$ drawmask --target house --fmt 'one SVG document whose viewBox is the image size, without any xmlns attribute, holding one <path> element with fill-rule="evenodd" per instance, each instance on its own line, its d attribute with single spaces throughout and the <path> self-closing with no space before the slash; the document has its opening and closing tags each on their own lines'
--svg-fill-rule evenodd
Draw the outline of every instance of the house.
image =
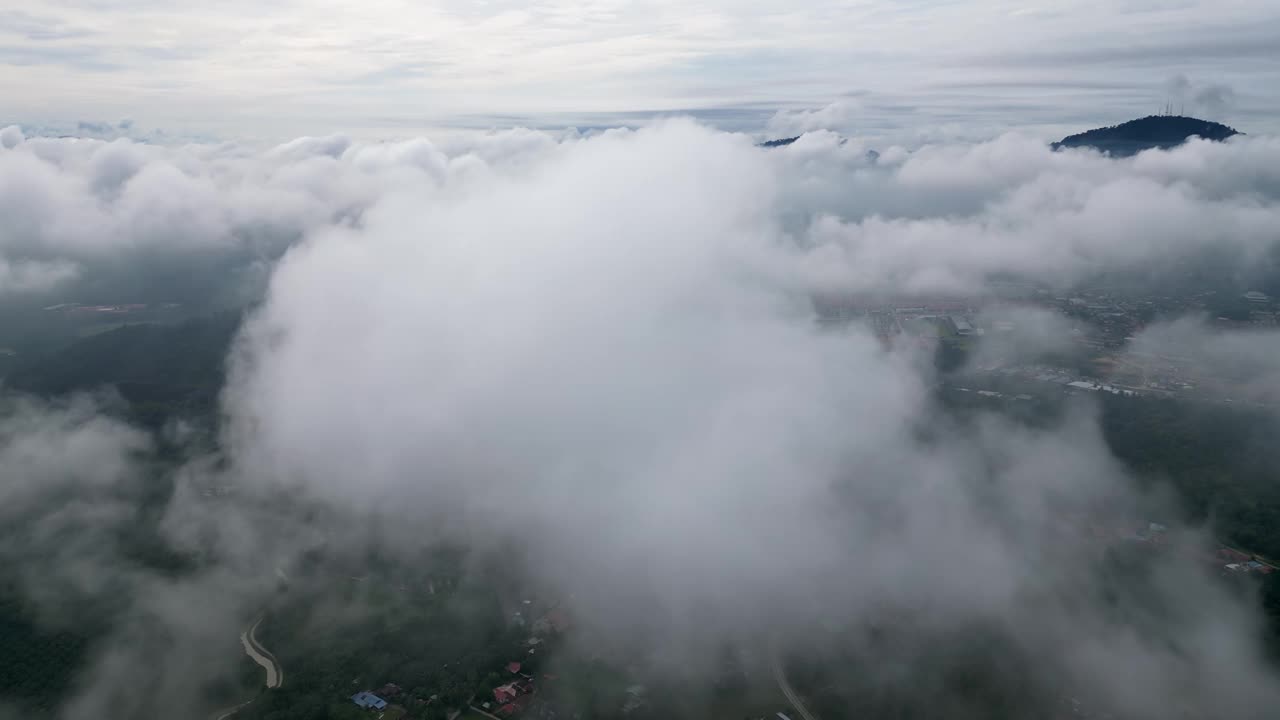
<svg viewBox="0 0 1280 720">
<path fill-rule="evenodd" d="M 520 662 L 514 662 L 514 661 L 507 664 L 506 667 L 507 671 L 513 674 L 518 674 L 520 671 L 522 666 Z"/>
<path fill-rule="evenodd" d="M 383 710 L 387 707 L 387 702 L 380 697 L 370 692 L 359 692 L 350 698 L 355 704 L 364 709 Z"/>
<path fill-rule="evenodd" d="M 505 705 L 515 700 L 520 693 L 514 682 L 494 688 L 493 695 L 496 702 L 500 705 Z"/>
<path fill-rule="evenodd" d="M 509 717 L 521 714 L 527 709 L 531 701 L 531 695 L 523 695 L 501 706 L 496 712 L 498 716 Z"/>
<path fill-rule="evenodd" d="M 948 316 L 948 318 L 957 335 L 964 336 L 969 336 L 975 334 L 975 327 L 965 318 L 957 315 Z"/>
</svg>

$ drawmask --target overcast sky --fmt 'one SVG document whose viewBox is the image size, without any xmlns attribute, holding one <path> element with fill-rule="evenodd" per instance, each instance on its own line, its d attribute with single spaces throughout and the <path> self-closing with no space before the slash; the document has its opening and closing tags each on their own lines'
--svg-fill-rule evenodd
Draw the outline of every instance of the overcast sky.
<svg viewBox="0 0 1280 720">
<path fill-rule="evenodd" d="M 1169 95 L 1199 114 L 1254 132 L 1275 131 L 1280 100 L 1280 5 L 1272 0 L 774 0 L 283 0 L 274 3 L 135 0 L 1 0 L 0 10 L 0 91 L 5 99 L 3 123 L 76 129 L 76 123 L 133 120 L 135 127 L 181 134 L 274 138 L 339 130 L 374 135 L 403 135 L 438 128 L 633 124 L 653 113 L 686 112 L 729 129 L 762 130 L 778 110 L 826 109 L 828 124 L 867 136 L 985 137 L 1016 126 L 1051 135 L 1061 128 L 1118 121 L 1157 110 Z"/>
</svg>

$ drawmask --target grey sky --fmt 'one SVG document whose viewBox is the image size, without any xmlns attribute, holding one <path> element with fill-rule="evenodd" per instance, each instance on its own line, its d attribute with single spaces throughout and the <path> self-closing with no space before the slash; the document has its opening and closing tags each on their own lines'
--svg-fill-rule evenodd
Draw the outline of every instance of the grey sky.
<svg viewBox="0 0 1280 720">
<path fill-rule="evenodd" d="M 843 98 L 858 97 L 858 110 L 842 130 L 890 137 L 920 127 L 949 136 L 990 136 L 1012 126 L 1053 134 L 1064 127 L 1121 120 L 1159 108 L 1166 99 L 1169 77 L 1184 75 L 1199 87 L 1227 88 L 1230 101 L 1187 106 L 1254 132 L 1274 131 L 1280 100 L 1280 7 L 1268 0 L 1044 0 L 1040 2 L 917 0 L 811 0 L 807 2 L 703 0 L 552 0 L 545 2 L 430 0 L 289 0 L 273 4 L 63 0 L 33 5 L 5 0 L 0 13 L 0 90 L 7 99 L 5 120 L 30 127 L 130 117 L 146 127 L 272 138 L 341 130 L 372 135 L 405 135 L 436 128 L 569 125 L 594 126 L 636 122 L 654 113 L 691 113 L 732 129 L 759 129 L 780 109 L 819 108 Z"/>
</svg>

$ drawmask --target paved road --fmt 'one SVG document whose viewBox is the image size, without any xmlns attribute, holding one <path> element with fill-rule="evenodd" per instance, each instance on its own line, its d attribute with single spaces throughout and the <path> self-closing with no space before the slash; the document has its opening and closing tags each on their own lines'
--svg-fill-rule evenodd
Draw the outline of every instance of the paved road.
<svg viewBox="0 0 1280 720">
<path fill-rule="evenodd" d="M 256 630 L 262 621 L 260 616 L 256 622 L 240 635 L 241 642 L 247 655 L 266 670 L 266 687 L 272 689 L 282 687 L 284 678 L 283 671 L 279 663 L 270 652 L 265 649 L 258 641 L 256 637 Z"/>
<path fill-rule="evenodd" d="M 242 709 L 253 703 L 253 699 L 236 706 L 218 711 L 212 716 L 214 720 L 226 720 Z"/>
<path fill-rule="evenodd" d="M 776 652 L 770 657 L 776 681 L 780 689 L 801 717 L 805 720 L 819 720 L 816 716 L 811 713 L 789 683 Z"/>
<path fill-rule="evenodd" d="M 256 631 L 263 618 L 259 617 L 252 625 L 240 634 L 240 640 L 246 654 L 258 664 L 263 667 L 266 673 L 265 686 L 274 689 L 282 686 L 284 677 L 282 668 L 274 656 L 261 645 L 256 637 Z M 226 720 L 255 701 L 256 697 L 233 707 L 217 711 L 211 716 L 211 720 Z"/>
</svg>

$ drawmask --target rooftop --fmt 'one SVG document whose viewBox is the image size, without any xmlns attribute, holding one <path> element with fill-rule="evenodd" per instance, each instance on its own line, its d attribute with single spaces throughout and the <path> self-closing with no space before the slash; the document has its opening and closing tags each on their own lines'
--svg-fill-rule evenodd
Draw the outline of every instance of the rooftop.
<svg viewBox="0 0 1280 720">
<path fill-rule="evenodd" d="M 358 693 L 352 696 L 351 700 L 357 705 L 364 708 L 383 709 L 387 706 L 387 702 L 378 696 L 366 691 Z"/>
</svg>

